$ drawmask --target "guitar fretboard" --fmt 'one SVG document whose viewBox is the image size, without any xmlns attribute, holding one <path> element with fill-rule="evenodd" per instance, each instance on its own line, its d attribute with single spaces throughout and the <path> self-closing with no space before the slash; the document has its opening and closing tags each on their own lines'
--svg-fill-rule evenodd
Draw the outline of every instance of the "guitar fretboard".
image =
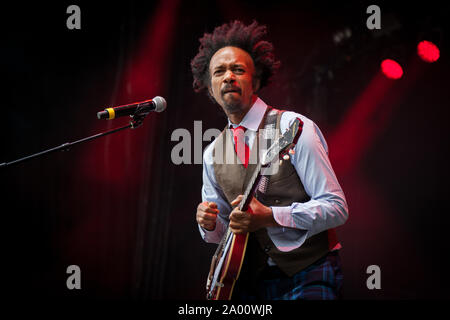
<svg viewBox="0 0 450 320">
<path fill-rule="evenodd" d="M 246 211 L 250 201 L 249 201 L 252 195 L 258 181 L 260 177 L 260 172 L 262 167 L 261 163 L 258 163 L 254 171 L 245 191 L 243 195 L 243 198 L 240 203 L 239 208 L 242 211 Z"/>
</svg>

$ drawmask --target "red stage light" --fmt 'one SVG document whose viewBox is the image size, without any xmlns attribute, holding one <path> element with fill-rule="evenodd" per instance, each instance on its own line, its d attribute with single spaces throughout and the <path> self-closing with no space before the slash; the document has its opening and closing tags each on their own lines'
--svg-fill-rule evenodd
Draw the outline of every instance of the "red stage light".
<svg viewBox="0 0 450 320">
<path fill-rule="evenodd" d="M 417 52 L 421 59 L 425 61 L 430 63 L 434 62 L 438 60 L 440 56 L 440 52 L 437 46 L 433 43 L 429 41 L 424 40 L 419 43 L 417 47 Z"/>
<path fill-rule="evenodd" d="M 397 79 L 401 78 L 403 74 L 403 70 L 401 66 L 395 61 L 391 59 L 386 59 L 381 63 L 381 67 L 382 71 L 386 77 L 393 79 Z"/>
</svg>

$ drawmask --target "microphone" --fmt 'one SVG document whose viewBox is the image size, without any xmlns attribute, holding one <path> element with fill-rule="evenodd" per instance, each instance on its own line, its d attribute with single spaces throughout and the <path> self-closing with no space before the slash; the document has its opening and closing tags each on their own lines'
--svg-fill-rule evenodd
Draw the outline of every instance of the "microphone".
<svg viewBox="0 0 450 320">
<path fill-rule="evenodd" d="M 103 111 L 97 112 L 97 119 L 105 119 L 109 120 L 124 116 L 137 114 L 137 115 L 149 113 L 151 111 L 161 112 L 165 110 L 167 105 L 166 100 L 162 97 L 158 96 L 152 99 L 121 106 L 107 108 Z"/>
</svg>

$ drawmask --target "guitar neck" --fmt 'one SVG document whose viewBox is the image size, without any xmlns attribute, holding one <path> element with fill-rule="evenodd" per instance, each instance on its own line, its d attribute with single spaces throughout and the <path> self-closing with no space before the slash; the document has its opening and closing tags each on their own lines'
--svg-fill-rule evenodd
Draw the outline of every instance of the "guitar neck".
<svg viewBox="0 0 450 320">
<path fill-rule="evenodd" d="M 260 172 L 262 166 L 260 162 L 255 169 L 248 185 L 243 195 L 243 198 L 240 203 L 239 208 L 242 211 L 247 211 L 249 205 L 254 192 L 258 184 L 261 177 Z"/>
</svg>

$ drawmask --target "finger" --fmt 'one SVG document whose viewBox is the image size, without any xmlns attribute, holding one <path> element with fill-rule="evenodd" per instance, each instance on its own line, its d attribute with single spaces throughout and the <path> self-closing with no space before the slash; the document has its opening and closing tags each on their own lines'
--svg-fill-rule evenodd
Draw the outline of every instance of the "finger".
<svg viewBox="0 0 450 320">
<path fill-rule="evenodd" d="M 216 208 L 212 208 L 208 206 L 208 202 L 202 202 L 198 207 L 197 209 L 198 211 L 205 212 L 213 214 L 218 214 L 219 212 L 216 205 Z"/>
<path fill-rule="evenodd" d="M 216 225 L 216 220 L 210 220 L 202 218 L 199 218 L 198 221 L 199 225 L 204 228 L 210 230 L 214 229 Z"/>
<path fill-rule="evenodd" d="M 244 220 L 249 217 L 248 216 L 246 213 L 239 210 L 233 210 L 231 214 L 230 215 L 229 219 L 233 221 L 240 221 Z"/>
<path fill-rule="evenodd" d="M 209 208 L 214 208 L 214 209 L 218 207 L 217 204 L 218 203 L 212 202 L 205 201 L 201 202 L 198 206 L 198 208 L 204 208 L 202 209 L 206 208 L 211 207 Z"/>
<path fill-rule="evenodd" d="M 233 233 L 238 234 L 242 234 L 247 232 L 246 229 L 245 229 L 238 227 L 231 227 L 230 225 L 230 229 Z"/>
<path fill-rule="evenodd" d="M 218 209 L 215 209 L 207 207 L 208 208 L 205 208 L 204 212 L 216 215 L 220 212 L 219 211 Z"/>
<path fill-rule="evenodd" d="M 203 202 L 199 204 L 197 208 L 197 216 L 200 212 L 204 212 L 207 207 L 207 202 Z"/>
<path fill-rule="evenodd" d="M 200 218 L 201 220 L 206 222 L 210 221 L 215 222 L 217 218 L 217 215 L 216 214 L 206 213 L 200 216 Z"/>
<path fill-rule="evenodd" d="M 209 202 L 208 204 L 208 208 L 204 210 L 207 212 L 215 214 L 218 214 L 219 212 L 217 204 L 214 202 Z"/>
<path fill-rule="evenodd" d="M 201 202 L 198 206 L 198 209 L 203 208 L 209 207 L 208 206 L 208 202 L 206 201 Z"/>
<path fill-rule="evenodd" d="M 216 209 L 218 208 L 217 204 L 214 202 L 209 202 L 208 204 L 209 208 Z"/>
<path fill-rule="evenodd" d="M 201 225 L 210 225 L 215 223 L 215 220 L 208 219 L 202 218 L 204 217 L 199 217 L 198 222 Z"/>
<path fill-rule="evenodd" d="M 234 233 L 238 233 L 240 230 L 240 228 L 238 224 L 230 222 L 229 226 L 231 231 Z"/>
<path fill-rule="evenodd" d="M 215 229 L 216 224 L 214 223 L 201 223 L 200 226 L 205 229 L 209 231 L 211 231 Z"/>
<path fill-rule="evenodd" d="M 238 197 L 234 199 L 231 203 L 232 206 L 234 206 L 238 204 L 242 201 L 243 195 L 239 195 Z"/>
</svg>

